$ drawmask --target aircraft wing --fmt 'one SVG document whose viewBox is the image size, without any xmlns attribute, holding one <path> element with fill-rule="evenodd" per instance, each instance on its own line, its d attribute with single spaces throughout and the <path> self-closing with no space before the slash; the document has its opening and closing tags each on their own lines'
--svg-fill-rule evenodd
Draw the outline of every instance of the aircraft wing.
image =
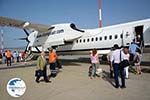
<svg viewBox="0 0 150 100">
<path fill-rule="evenodd" d="M 40 32 L 46 32 L 54 28 L 55 27 L 52 27 L 48 25 L 44 25 L 40 24 L 31 23 L 27 21 L 18 20 L 5 17 L 1 17 L 0 15 L 0 26 L 4 26 L 17 27 L 18 28 L 30 30 L 31 29 L 36 30 Z"/>
</svg>

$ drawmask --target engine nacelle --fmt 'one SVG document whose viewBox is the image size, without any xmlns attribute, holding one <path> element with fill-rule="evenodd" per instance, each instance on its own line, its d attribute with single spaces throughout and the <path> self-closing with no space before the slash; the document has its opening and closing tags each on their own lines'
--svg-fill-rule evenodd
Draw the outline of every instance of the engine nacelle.
<svg viewBox="0 0 150 100">
<path fill-rule="evenodd" d="M 77 29 L 75 25 L 71 23 L 72 24 L 61 24 L 53 25 L 53 27 L 55 27 L 50 33 L 49 31 L 49 35 L 44 45 L 44 47 L 48 48 L 54 46 L 65 45 L 66 42 L 72 42 L 77 39 L 81 37 L 82 36 L 84 31 L 79 29 Z"/>
</svg>

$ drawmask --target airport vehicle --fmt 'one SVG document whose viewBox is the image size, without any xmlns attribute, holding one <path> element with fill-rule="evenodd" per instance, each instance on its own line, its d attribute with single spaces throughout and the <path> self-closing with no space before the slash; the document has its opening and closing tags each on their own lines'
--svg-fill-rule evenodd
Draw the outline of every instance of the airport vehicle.
<svg viewBox="0 0 150 100">
<path fill-rule="evenodd" d="M 58 54 L 64 55 L 89 54 L 90 51 L 94 48 L 98 49 L 98 53 L 103 55 L 107 54 L 110 50 L 110 49 L 114 44 L 118 44 L 120 46 L 129 46 L 131 42 L 135 39 L 140 38 L 141 42 L 141 47 L 145 48 L 150 47 L 150 19 L 146 19 L 137 21 L 130 22 L 122 24 L 114 25 L 100 28 L 92 29 L 81 29 L 77 28 L 75 24 L 71 23 L 67 23 L 52 25 L 48 25 L 36 24 L 25 21 L 18 20 L 4 17 L 0 17 L 0 26 L 7 26 L 20 28 L 24 30 L 27 35 L 26 39 L 25 37 L 20 39 L 25 39 L 28 43 L 25 51 L 31 50 L 34 54 L 40 53 L 40 51 L 45 50 L 43 51 L 48 52 L 48 48 L 55 48 Z"/>
</svg>

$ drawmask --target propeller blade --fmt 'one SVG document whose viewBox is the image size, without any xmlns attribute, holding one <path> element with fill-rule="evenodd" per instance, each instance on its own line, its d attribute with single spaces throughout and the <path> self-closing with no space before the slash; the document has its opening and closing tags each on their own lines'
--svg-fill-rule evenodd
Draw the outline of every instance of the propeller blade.
<svg viewBox="0 0 150 100">
<path fill-rule="evenodd" d="M 19 38 L 14 40 L 25 40 L 29 43 L 30 42 L 27 37 L 25 38 Z"/>
<path fill-rule="evenodd" d="M 29 36 L 29 34 L 26 29 L 23 29 L 27 36 Z"/>
<path fill-rule="evenodd" d="M 19 38 L 16 40 L 26 40 L 26 38 Z"/>
</svg>

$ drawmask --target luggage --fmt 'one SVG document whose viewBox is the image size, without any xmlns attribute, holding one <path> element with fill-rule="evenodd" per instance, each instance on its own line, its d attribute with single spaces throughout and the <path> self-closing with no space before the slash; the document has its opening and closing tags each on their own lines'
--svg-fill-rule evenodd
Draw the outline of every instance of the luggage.
<svg viewBox="0 0 150 100">
<path fill-rule="evenodd" d="M 42 70 L 36 70 L 35 72 L 35 76 L 43 76 L 44 74 Z"/>
</svg>

